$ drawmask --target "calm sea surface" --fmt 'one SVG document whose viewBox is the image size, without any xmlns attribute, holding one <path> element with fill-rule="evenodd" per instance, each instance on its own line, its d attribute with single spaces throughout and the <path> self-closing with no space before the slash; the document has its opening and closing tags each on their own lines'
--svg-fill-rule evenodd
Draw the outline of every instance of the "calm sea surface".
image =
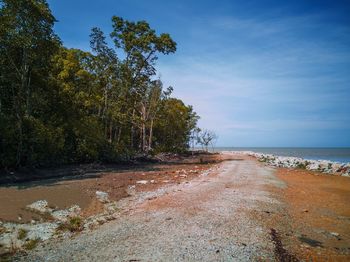
<svg viewBox="0 0 350 262">
<path fill-rule="evenodd" d="M 272 154 L 282 156 L 290 156 L 313 160 L 327 160 L 339 162 L 346 163 L 350 162 L 350 148 L 283 148 L 263 147 L 259 148 L 247 147 L 216 147 L 214 151 L 250 151 L 262 153 Z"/>
</svg>

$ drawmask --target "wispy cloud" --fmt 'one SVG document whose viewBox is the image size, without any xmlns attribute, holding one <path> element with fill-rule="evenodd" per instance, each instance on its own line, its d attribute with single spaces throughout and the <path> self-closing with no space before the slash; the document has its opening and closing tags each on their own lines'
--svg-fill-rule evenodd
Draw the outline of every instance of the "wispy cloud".
<svg viewBox="0 0 350 262">
<path fill-rule="evenodd" d="M 350 32 L 349 27 L 325 24 L 323 15 L 307 15 L 292 17 L 276 17 L 272 19 L 244 19 L 229 17 L 212 18 L 206 21 L 197 19 L 190 31 L 194 33 L 184 53 L 177 56 L 173 63 L 161 63 L 161 72 L 166 83 L 173 84 L 176 88 L 175 94 L 194 106 L 202 117 L 200 124 L 217 131 L 222 136 L 220 141 L 222 145 L 230 145 L 235 133 L 248 132 L 246 140 L 255 132 L 269 132 L 293 130 L 298 132 L 344 130 L 350 130 L 350 106 L 348 102 L 350 98 L 350 51 L 344 44 L 350 40 L 344 33 Z M 323 30 L 323 35 L 318 35 L 318 30 Z M 204 43 L 196 48 L 197 43 Z"/>
</svg>

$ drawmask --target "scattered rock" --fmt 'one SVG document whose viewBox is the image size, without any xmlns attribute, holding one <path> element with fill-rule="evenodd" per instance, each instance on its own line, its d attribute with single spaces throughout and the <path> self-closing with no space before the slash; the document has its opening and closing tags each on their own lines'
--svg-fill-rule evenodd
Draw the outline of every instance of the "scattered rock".
<svg viewBox="0 0 350 262">
<path fill-rule="evenodd" d="M 330 232 L 330 235 L 338 239 L 339 240 L 341 240 L 340 235 L 339 233 L 334 232 Z"/>
<path fill-rule="evenodd" d="M 148 181 L 146 180 L 140 180 L 135 182 L 137 183 L 135 184 L 143 184 L 144 185 L 148 183 Z"/>
<path fill-rule="evenodd" d="M 103 203 L 108 203 L 109 201 L 109 197 L 108 193 L 101 191 L 96 191 L 96 196 L 99 201 Z"/>
<path fill-rule="evenodd" d="M 51 213 L 52 217 L 57 220 L 62 222 L 66 222 L 68 219 L 69 218 L 77 216 L 79 216 L 80 212 L 81 212 L 81 208 L 77 205 L 74 205 L 69 208 L 64 210 L 60 210 L 54 211 Z"/>
<path fill-rule="evenodd" d="M 42 213 L 46 213 L 48 212 L 50 213 L 54 210 L 48 207 L 48 202 L 45 200 L 39 200 L 35 202 L 34 202 L 31 204 L 26 206 L 26 208 L 32 211 Z"/>
<path fill-rule="evenodd" d="M 316 171 L 328 174 L 338 174 L 344 176 L 350 177 L 350 163 L 344 164 L 346 163 L 341 163 L 324 160 L 308 160 L 296 157 L 276 156 L 277 155 L 259 153 L 248 151 L 233 151 L 231 152 L 222 152 L 224 153 L 239 154 L 243 154 L 255 157 L 260 161 L 274 167 L 295 168 L 303 169 L 312 171 Z"/>
</svg>

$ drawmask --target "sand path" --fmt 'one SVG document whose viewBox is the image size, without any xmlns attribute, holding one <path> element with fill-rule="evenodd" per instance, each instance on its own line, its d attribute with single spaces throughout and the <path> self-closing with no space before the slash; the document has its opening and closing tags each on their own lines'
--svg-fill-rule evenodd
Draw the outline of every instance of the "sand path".
<svg viewBox="0 0 350 262">
<path fill-rule="evenodd" d="M 276 178 L 270 168 L 260 166 L 253 160 L 242 161 L 231 161 L 223 163 L 216 174 L 197 178 L 188 183 L 170 187 L 166 193 L 154 199 L 141 202 L 130 203 L 131 210 L 123 213 L 119 219 L 104 225 L 94 231 L 81 234 L 72 239 L 63 240 L 57 243 L 52 242 L 38 248 L 22 259 L 36 261 L 238 261 L 245 261 L 262 259 L 272 259 L 274 247 L 271 241 L 268 228 L 264 228 L 260 222 L 250 217 L 249 213 L 263 205 L 268 205 L 270 209 L 278 209 L 281 204 L 265 189 L 265 184 L 283 186 L 282 182 Z"/>
</svg>

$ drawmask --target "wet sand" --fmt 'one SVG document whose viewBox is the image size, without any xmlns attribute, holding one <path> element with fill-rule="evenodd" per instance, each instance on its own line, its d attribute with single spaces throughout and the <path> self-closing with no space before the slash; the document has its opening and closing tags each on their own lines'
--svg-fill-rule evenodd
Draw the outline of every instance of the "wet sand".
<svg viewBox="0 0 350 262">
<path fill-rule="evenodd" d="M 128 191 L 128 187 L 134 185 L 140 180 L 154 180 L 154 183 L 149 183 L 145 185 L 137 185 L 137 191 L 149 191 L 154 190 L 166 184 L 174 184 L 189 180 L 197 176 L 204 170 L 210 168 L 212 164 L 200 163 L 199 157 L 192 159 L 192 163 L 186 163 L 154 164 L 143 167 L 135 167 L 135 170 L 130 169 L 113 172 L 95 174 L 91 176 L 75 178 L 71 177 L 67 181 L 65 177 L 58 179 L 49 179 L 38 182 L 22 183 L 17 186 L 0 187 L 0 220 L 7 221 L 12 221 L 22 223 L 30 222 L 32 219 L 39 220 L 40 216 L 25 209 L 26 205 L 30 204 L 38 200 L 47 200 L 51 208 L 64 209 L 76 204 L 82 208 L 82 215 L 86 217 L 98 213 L 102 208 L 95 196 L 95 191 L 103 191 L 109 193 L 110 199 L 116 201 L 129 196 Z M 206 156 L 208 161 L 215 161 L 220 159 L 218 155 Z M 186 172 L 184 177 L 179 175 Z"/>
<path fill-rule="evenodd" d="M 30 204 L 38 200 L 47 200 L 50 206 L 54 208 L 65 209 L 77 203 L 83 210 L 88 206 L 92 199 L 92 198 L 84 188 L 79 181 L 70 181 L 68 182 L 56 183 L 51 185 L 20 188 L 16 187 L 0 188 L 0 219 L 4 221 L 29 222 L 33 219 L 36 220 L 40 219 L 40 216 L 26 210 L 25 207 Z"/>
</svg>

